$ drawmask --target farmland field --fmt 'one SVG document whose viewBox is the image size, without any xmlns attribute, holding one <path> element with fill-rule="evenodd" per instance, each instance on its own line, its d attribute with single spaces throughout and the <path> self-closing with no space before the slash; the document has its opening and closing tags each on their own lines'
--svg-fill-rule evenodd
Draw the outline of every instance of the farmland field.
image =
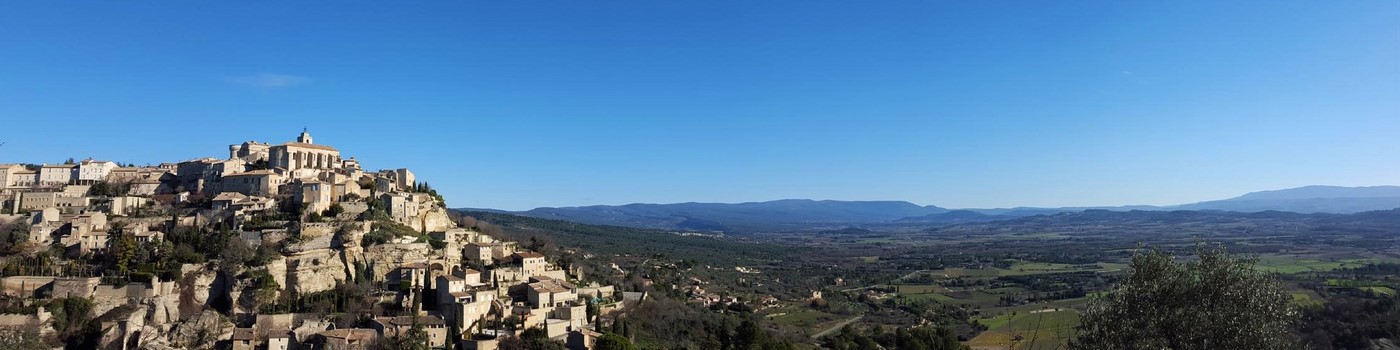
<svg viewBox="0 0 1400 350">
<path fill-rule="evenodd" d="M 1256 266 L 1259 270 L 1287 274 L 1310 272 L 1323 272 L 1346 268 L 1358 267 L 1370 263 L 1381 262 L 1376 259 L 1323 259 L 1314 257 L 1286 254 L 1266 254 L 1258 257 L 1259 261 Z"/>
<path fill-rule="evenodd" d="M 1005 315 L 990 319 L 985 323 L 990 328 L 967 343 L 974 349 L 982 350 L 1005 349 L 1011 350 L 1054 349 L 1062 347 L 1072 336 L 1073 330 L 1079 323 L 1078 313 L 1072 310 L 1019 312 L 1014 316 Z"/>
</svg>

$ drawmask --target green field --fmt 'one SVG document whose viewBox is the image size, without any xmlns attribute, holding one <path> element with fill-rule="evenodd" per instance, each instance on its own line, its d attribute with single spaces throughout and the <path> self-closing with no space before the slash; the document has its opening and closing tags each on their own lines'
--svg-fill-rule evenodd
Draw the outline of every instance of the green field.
<svg viewBox="0 0 1400 350">
<path fill-rule="evenodd" d="M 940 285 L 926 284 L 921 284 L 917 285 L 895 285 L 896 292 L 902 294 L 921 294 L 936 293 L 946 291 L 948 290 Z"/>
<path fill-rule="evenodd" d="M 987 268 L 983 269 L 949 268 L 933 271 L 932 276 L 949 278 L 962 277 L 982 277 L 1015 276 L 1043 274 L 1090 271 L 1113 272 L 1125 270 L 1128 265 L 1120 263 L 1108 263 L 1102 262 L 1088 266 L 1079 266 L 1068 264 L 1036 262 L 1017 262 L 1009 268 Z"/>
<path fill-rule="evenodd" d="M 786 308 L 777 310 L 770 314 L 784 314 L 768 317 L 776 323 L 782 324 L 805 329 L 811 329 L 823 323 L 838 319 L 835 315 L 807 308 Z"/>
<path fill-rule="evenodd" d="M 979 321 L 989 326 L 989 330 L 980 334 L 967 343 L 974 349 L 984 350 L 1001 349 L 1059 349 L 1072 337 L 1074 329 L 1079 323 L 1079 316 L 1076 311 L 1066 309 L 1057 311 L 1044 311 L 1017 313 L 1014 317 L 1008 314 Z"/>
<path fill-rule="evenodd" d="M 1289 274 L 1311 272 L 1323 272 L 1345 268 L 1358 267 L 1370 263 L 1382 262 L 1378 259 L 1325 259 L 1312 256 L 1307 256 L 1287 254 L 1266 254 L 1258 257 L 1256 268 L 1262 271 L 1274 272 L 1284 274 Z"/>
<path fill-rule="evenodd" d="M 1375 286 L 1371 287 L 1363 287 L 1359 289 L 1370 291 L 1374 293 L 1388 295 L 1395 295 L 1396 291 L 1392 288 L 1384 286 Z"/>
</svg>

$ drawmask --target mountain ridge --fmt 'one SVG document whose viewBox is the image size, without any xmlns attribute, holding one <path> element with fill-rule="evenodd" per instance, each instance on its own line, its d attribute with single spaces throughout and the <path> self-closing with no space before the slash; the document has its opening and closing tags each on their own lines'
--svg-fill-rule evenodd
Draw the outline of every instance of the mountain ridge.
<svg viewBox="0 0 1400 350">
<path fill-rule="evenodd" d="M 463 209 L 487 211 L 587 223 L 671 230 L 712 231 L 745 231 L 822 229 L 851 224 L 902 223 L 948 224 L 995 221 L 1039 215 L 1100 210 L 1124 212 L 1129 211 L 1170 211 L 1179 210 L 1202 211 L 1319 213 L 1344 214 L 1400 208 L 1400 186 L 1369 186 L 1353 187 L 1317 185 L 1275 190 L 1257 191 L 1226 199 L 1165 206 L 1139 205 L 1066 207 L 957 208 L 953 209 L 895 200 L 857 201 L 799 199 L 731 203 L 688 202 L 663 204 L 641 203 L 563 207 L 544 207 L 523 211 L 511 211 L 471 208 Z"/>
</svg>

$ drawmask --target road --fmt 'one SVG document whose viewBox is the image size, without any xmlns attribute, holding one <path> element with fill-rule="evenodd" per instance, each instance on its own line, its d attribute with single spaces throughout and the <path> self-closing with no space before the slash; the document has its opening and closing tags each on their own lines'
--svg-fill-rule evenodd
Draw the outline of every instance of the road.
<svg viewBox="0 0 1400 350">
<path fill-rule="evenodd" d="M 891 281 L 890 280 L 890 284 L 899 281 L 906 279 L 911 278 L 917 274 L 922 273 L 928 272 L 931 270 L 918 270 L 909 273 Z M 862 290 L 877 287 L 888 285 L 889 284 L 879 284 L 875 285 L 867 286 L 851 288 L 840 290 L 840 292 L 846 292 L 858 290 Z"/>
<path fill-rule="evenodd" d="M 843 327 L 859 320 L 865 316 L 863 315 L 859 315 L 846 320 L 816 334 L 811 337 L 813 339 L 818 339 L 832 332 L 837 331 Z"/>
</svg>

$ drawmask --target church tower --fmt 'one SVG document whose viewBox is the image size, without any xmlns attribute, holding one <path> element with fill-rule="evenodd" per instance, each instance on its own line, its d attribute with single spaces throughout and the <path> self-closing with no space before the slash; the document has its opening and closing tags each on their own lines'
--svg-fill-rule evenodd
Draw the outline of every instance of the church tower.
<svg viewBox="0 0 1400 350">
<path fill-rule="evenodd" d="M 313 140 L 311 136 L 308 132 L 306 128 L 304 128 L 302 133 L 300 134 L 296 140 L 298 143 L 313 144 Z"/>
</svg>

